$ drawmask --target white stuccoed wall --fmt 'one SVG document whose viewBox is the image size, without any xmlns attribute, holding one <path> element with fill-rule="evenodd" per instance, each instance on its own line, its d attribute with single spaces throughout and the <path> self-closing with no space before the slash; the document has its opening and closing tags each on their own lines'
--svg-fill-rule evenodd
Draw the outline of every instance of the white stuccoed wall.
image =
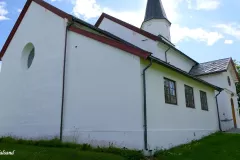
<svg viewBox="0 0 240 160">
<path fill-rule="evenodd" d="M 230 91 L 227 91 L 228 97 L 227 96 L 226 101 L 228 105 L 224 107 L 230 108 L 230 114 L 232 118 L 232 112 L 231 103 L 230 99 L 233 98 L 234 101 L 235 113 L 237 123 L 237 127 L 240 128 L 240 120 L 238 104 L 236 90 L 236 86 L 231 73 L 232 69 L 233 69 L 232 66 L 230 66 L 227 72 L 224 72 L 222 78 L 223 83 L 224 81 L 224 86 L 225 86 L 227 87 L 223 87 Z M 231 81 L 231 86 L 229 86 L 227 77 L 229 76 Z M 235 93 L 234 94 L 234 95 L 232 98 L 231 92 Z M 234 71 L 233 74 L 235 74 Z"/>
<path fill-rule="evenodd" d="M 202 84 L 164 67 L 155 64 L 146 72 L 147 90 L 147 104 L 148 126 L 148 142 L 150 149 L 170 148 L 171 147 L 189 142 L 193 140 L 203 138 L 201 137 L 206 136 L 219 130 L 218 123 L 217 112 L 214 89 Z M 165 104 L 164 87 L 164 77 L 171 79 L 176 81 L 178 105 Z M 194 93 L 195 103 L 196 109 L 186 108 L 185 98 L 184 83 L 194 88 Z M 201 109 L 200 96 L 199 90 L 204 90 L 207 94 L 209 111 L 204 111 Z M 142 64 L 142 68 L 148 64 L 144 62 Z"/>
<path fill-rule="evenodd" d="M 184 56 L 180 53 L 178 53 L 172 49 L 168 51 L 167 54 L 167 62 L 172 65 L 181 69 L 184 71 L 189 72 L 191 69 L 195 64 L 195 62 L 194 62 L 186 57 L 187 56 Z"/>
<path fill-rule="evenodd" d="M 140 58 L 128 53 L 100 42 L 69 31 L 66 71 L 66 75 L 67 79 L 66 84 L 64 118 L 64 138 L 68 141 L 73 141 L 81 143 L 89 143 L 95 146 L 107 146 L 111 144 L 115 146 L 132 148 L 143 149 L 143 121 L 142 116 L 143 112 L 142 101 L 142 92 L 141 75 Z"/>
<path fill-rule="evenodd" d="M 227 72 L 220 73 L 202 76 L 200 78 L 213 84 L 221 87 L 225 89 L 218 97 L 219 106 L 220 114 L 220 119 L 223 120 L 227 119 L 229 120 L 233 119 L 232 112 L 231 101 L 231 92 L 235 93 L 236 95 L 236 88 L 235 83 L 229 69 Z M 235 111 L 237 123 L 238 127 L 240 127 L 240 120 L 238 108 L 237 96 L 235 95 L 236 96 L 232 97 L 234 101 Z M 224 131 L 231 129 L 235 126 L 234 125 L 233 121 L 222 121 L 221 124 Z M 229 76 L 231 80 L 231 86 L 229 86 L 227 76 Z M 218 93 L 217 91 L 216 95 Z"/>
<path fill-rule="evenodd" d="M 143 149 L 143 131 L 142 74 L 142 70 L 145 65 L 140 63 L 140 58 L 132 55 L 123 51 L 69 31 L 68 47 L 67 52 L 65 105 L 64 112 L 64 136 L 65 140 L 104 146 L 111 144 L 121 147 L 125 146 L 129 148 Z M 8 48 L 3 58 L 3 62 L 0 83 L 0 103 L 1 109 L 5 112 L 0 112 L 0 136 L 10 134 L 27 138 L 50 138 L 54 136 L 59 136 L 60 122 L 63 58 L 65 29 L 66 25 L 65 20 L 45 9 L 39 6 L 33 2 Z M 216 104 L 213 98 L 214 94 L 213 90 L 207 87 L 189 79 L 170 70 L 164 70 L 164 68 L 155 66 L 148 71 L 147 75 L 148 109 L 149 145 L 152 150 L 158 147 L 168 148 L 172 146 L 187 142 L 190 140 L 199 138 L 217 130 Z M 179 106 L 166 105 L 164 102 L 163 75 L 177 81 Z M 31 69 L 23 70 L 21 62 L 22 51 L 25 45 L 30 42 L 34 43 L 35 49 L 35 56 Z M 130 36 L 131 40 L 139 46 L 157 51 L 161 48 L 157 47 L 157 42 L 143 41 L 144 37 L 126 29 L 121 31 L 123 35 L 129 32 L 136 36 Z M 189 109 L 185 107 L 184 86 L 185 82 L 195 88 L 195 100 L 197 105 L 197 109 Z M 201 111 L 199 103 L 200 100 L 198 88 L 201 88 L 208 93 L 209 112 Z M 144 44 L 149 42 L 149 46 Z"/>
<path fill-rule="evenodd" d="M 161 35 L 167 39 L 167 40 L 171 41 L 170 28 L 170 24 L 167 20 L 163 19 L 153 19 L 143 23 L 141 28 L 144 30 L 157 36 L 160 35 Z"/>
<path fill-rule="evenodd" d="M 40 138 L 38 137 L 50 138 L 54 136 L 59 136 L 60 124 L 61 95 L 62 85 L 62 73 L 65 29 L 66 22 L 61 18 L 37 4 L 33 1 L 8 48 L 3 58 L 0 83 L 0 106 L 2 111 L 0 113 L 0 136 L 10 134 L 27 138 Z M 23 69 L 21 62 L 22 54 L 22 50 L 29 41 L 33 43 L 35 47 L 35 56 L 31 68 L 27 70 Z"/>
<path fill-rule="evenodd" d="M 153 53 L 153 57 L 154 56 L 164 61 L 165 61 L 165 52 L 169 47 L 159 42 L 150 39 L 125 27 L 106 18 L 104 18 L 99 27 L 100 28 L 109 32 L 125 40 L 126 41 L 131 43 L 143 49 L 152 53 Z M 187 72 L 189 72 L 193 65 L 196 63 L 182 55 L 181 53 L 178 53 L 172 49 L 167 52 L 168 62 L 169 62 L 173 65 Z"/>
</svg>

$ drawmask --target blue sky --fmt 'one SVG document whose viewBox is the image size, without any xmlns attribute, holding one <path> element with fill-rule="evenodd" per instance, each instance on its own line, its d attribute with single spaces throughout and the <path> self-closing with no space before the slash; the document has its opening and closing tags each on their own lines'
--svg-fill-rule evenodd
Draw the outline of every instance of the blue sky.
<svg viewBox="0 0 240 160">
<path fill-rule="evenodd" d="M 172 42 L 182 51 L 197 61 L 201 62 L 228 57 L 232 57 L 240 62 L 240 55 L 239 51 L 240 41 L 240 20 L 239 16 L 240 0 L 162 0 L 166 12 L 169 19 L 172 23 L 171 30 Z M 139 27 L 143 19 L 146 5 L 146 0 L 46 0 L 47 2 L 92 24 L 94 24 L 102 12 L 105 12 L 127 22 Z M 1 49 L 24 5 L 27 0 L 0 0 L 0 47 Z"/>
</svg>

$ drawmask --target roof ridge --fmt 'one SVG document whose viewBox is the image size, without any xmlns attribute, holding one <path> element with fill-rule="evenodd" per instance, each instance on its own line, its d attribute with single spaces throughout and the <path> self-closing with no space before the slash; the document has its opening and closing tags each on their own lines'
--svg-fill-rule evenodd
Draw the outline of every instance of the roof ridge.
<svg viewBox="0 0 240 160">
<path fill-rule="evenodd" d="M 209 63 L 217 61 L 229 59 L 229 63 L 231 59 L 231 57 L 227 57 L 229 58 L 224 58 L 216 60 L 213 60 L 205 62 L 199 63 L 199 65 L 207 63 Z"/>
</svg>

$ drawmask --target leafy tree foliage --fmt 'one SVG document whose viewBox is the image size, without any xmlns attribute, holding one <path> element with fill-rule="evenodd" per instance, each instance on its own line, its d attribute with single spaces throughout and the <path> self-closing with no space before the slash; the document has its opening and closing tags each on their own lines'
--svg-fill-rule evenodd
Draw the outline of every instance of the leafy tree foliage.
<svg viewBox="0 0 240 160">
<path fill-rule="evenodd" d="M 235 60 L 234 60 L 236 67 L 237 71 L 240 77 L 240 62 L 239 62 Z M 239 97 L 240 97 L 240 83 L 238 82 L 236 85 L 238 97 Z M 238 99 L 239 107 L 240 105 L 240 98 Z"/>
</svg>

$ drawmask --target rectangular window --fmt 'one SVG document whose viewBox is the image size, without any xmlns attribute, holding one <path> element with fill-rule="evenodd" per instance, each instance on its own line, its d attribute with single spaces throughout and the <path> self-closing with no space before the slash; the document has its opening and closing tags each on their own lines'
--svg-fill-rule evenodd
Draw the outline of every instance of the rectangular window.
<svg viewBox="0 0 240 160">
<path fill-rule="evenodd" d="M 206 92 L 200 91 L 200 95 L 201 105 L 202 110 L 208 111 L 208 107 L 207 96 Z"/>
<path fill-rule="evenodd" d="M 177 105 L 177 100 L 176 89 L 176 85 L 175 81 L 165 78 L 164 79 L 164 83 L 165 99 L 165 103 L 172 104 L 173 104 Z"/>
<path fill-rule="evenodd" d="M 185 92 L 186 106 L 190 108 L 195 108 L 194 97 L 194 95 L 193 88 L 189 86 L 185 85 Z"/>
</svg>

